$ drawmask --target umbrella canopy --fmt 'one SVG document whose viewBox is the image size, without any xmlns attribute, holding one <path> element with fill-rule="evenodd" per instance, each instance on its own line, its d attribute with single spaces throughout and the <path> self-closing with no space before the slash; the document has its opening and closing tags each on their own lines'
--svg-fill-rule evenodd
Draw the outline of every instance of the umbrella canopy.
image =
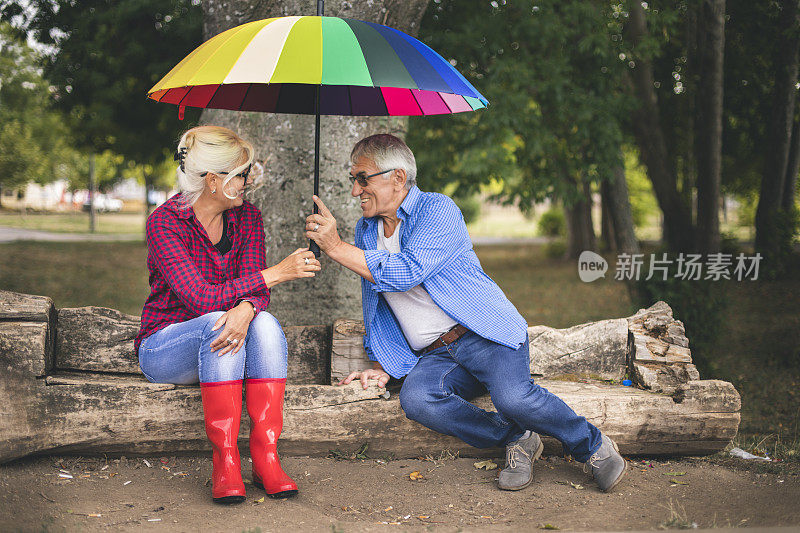
<svg viewBox="0 0 800 533">
<path fill-rule="evenodd" d="M 299 114 L 386 116 L 436 115 L 471 111 L 485 107 L 488 102 L 451 64 L 422 42 L 390 27 L 352 19 L 318 16 L 291 16 L 254 21 L 228 30 L 206 41 L 177 65 L 147 93 L 155 101 L 189 107 Z M 317 110 L 317 89 L 319 89 L 319 106 Z"/>
</svg>

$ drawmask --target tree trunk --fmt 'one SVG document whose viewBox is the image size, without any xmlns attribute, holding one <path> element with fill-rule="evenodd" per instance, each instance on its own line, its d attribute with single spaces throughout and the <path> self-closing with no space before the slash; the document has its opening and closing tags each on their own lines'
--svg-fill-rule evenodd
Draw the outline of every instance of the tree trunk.
<svg viewBox="0 0 800 533">
<path fill-rule="evenodd" d="M 635 234 L 624 166 L 620 165 L 614 170 L 614 180 L 603 182 L 602 187 L 604 205 L 607 205 L 617 251 L 630 254 L 639 253 L 639 246 Z"/>
<path fill-rule="evenodd" d="M 704 253 L 719 252 L 720 242 L 719 213 L 721 172 L 723 89 L 723 64 L 725 37 L 724 32 L 725 0 L 704 0 L 700 6 L 698 30 L 698 53 L 699 79 L 696 112 L 697 118 L 696 122 L 695 149 L 697 164 L 697 250 Z"/>
<path fill-rule="evenodd" d="M 601 238 L 603 251 L 617 251 L 618 247 L 614 231 L 614 226 L 609 204 L 610 200 L 610 196 L 609 181 L 603 181 L 600 186 L 601 200 Z"/>
<path fill-rule="evenodd" d="M 794 208 L 798 173 L 800 173 L 800 120 L 795 119 L 791 137 L 791 146 L 784 183 L 781 206 L 784 211 L 789 211 Z"/>
<path fill-rule="evenodd" d="M 790 149 L 790 139 L 794 114 L 795 97 L 798 74 L 798 49 L 800 45 L 797 33 L 799 11 L 797 0 L 780 0 L 779 5 L 781 13 L 775 38 L 779 41 L 781 53 L 775 59 L 775 85 L 770 119 L 768 124 L 767 139 L 768 150 L 765 157 L 759 200 L 756 215 L 756 250 L 762 253 L 766 262 L 773 262 L 774 268 L 779 269 L 778 265 L 774 263 L 782 246 L 782 236 L 786 233 L 779 228 L 781 219 L 779 212 L 781 207 Z"/>
<path fill-rule="evenodd" d="M 32 454 L 175 453 L 208 449 L 199 387 L 147 382 L 129 353 L 138 320 L 110 309 L 92 308 L 54 310 L 52 299 L 0 291 L 0 364 L 5 374 L 0 383 L 0 463 Z M 698 455 L 722 450 L 736 434 L 740 419 L 741 398 L 729 382 L 700 379 L 692 365 L 685 330 L 663 301 L 630 317 L 590 323 L 559 331 L 541 326 L 529 328 L 531 371 L 546 376 L 536 382 L 555 394 L 617 442 L 624 454 Z M 325 455 L 333 448 L 354 448 L 368 442 L 371 454 L 393 453 L 399 457 L 416 457 L 447 448 L 467 456 L 498 453 L 498 449 L 483 451 L 427 429 L 405 417 L 395 390 L 388 392 L 371 382 L 366 390 L 358 382 L 341 387 L 307 382 L 287 384 L 284 407 L 284 426 L 279 445 L 284 454 Z M 359 350 L 361 369 L 366 359 L 361 341 L 364 325 L 359 322 L 343 328 L 341 320 L 334 326 L 332 343 L 330 325 L 291 328 L 312 333 L 295 336 L 295 348 L 324 351 L 340 360 L 345 352 Z M 598 378 L 621 378 L 627 370 L 641 389 L 600 382 Z M 494 409 L 487 394 L 474 400 L 478 408 Z M 241 444 L 246 448 L 248 416 L 243 412 Z M 546 445 L 551 452 L 560 452 L 560 444 L 549 438 Z M 329 379 L 327 371 L 317 379 Z M 309 379 L 308 372 L 297 379 Z"/>
<path fill-rule="evenodd" d="M 96 211 L 95 207 L 96 193 L 95 158 L 95 154 L 91 153 L 89 160 L 89 216 L 89 232 L 94 233 L 96 229 Z"/>
<path fill-rule="evenodd" d="M 590 250 L 595 251 L 597 247 L 591 212 L 592 205 L 591 192 L 589 185 L 585 183 L 581 186 L 582 190 L 582 197 L 570 205 L 565 205 L 565 209 L 567 232 L 567 248 L 565 257 L 571 259 L 577 259 L 582 251 Z"/>
<path fill-rule="evenodd" d="M 145 225 L 150 213 L 150 198 L 149 194 L 152 181 L 151 177 L 149 176 L 147 172 L 143 172 L 144 190 L 144 213 Z"/>
<path fill-rule="evenodd" d="M 205 110 L 201 122 L 229 127 L 254 144 L 257 159 L 265 162 L 265 176 L 255 183 L 247 198 L 262 211 L 267 239 L 267 264 L 274 265 L 298 248 L 309 245 L 304 236 L 305 217 L 313 211 L 314 116 L 250 113 L 219 110 Z M 350 196 L 351 184 L 344 177 L 349 168 L 349 154 L 355 142 L 368 135 L 381 132 L 405 135 L 406 118 L 384 118 L 322 116 L 321 120 L 320 197 L 337 219 L 339 232 L 343 240 L 353 243 L 355 224 L 361 213 L 358 203 Z M 315 278 L 279 285 L 272 290 L 270 311 L 285 325 L 312 324 L 329 324 L 340 316 L 357 317 L 361 315 L 359 277 L 331 261 L 324 254 L 321 258 L 323 269 Z M 202 3 L 204 14 L 204 35 L 207 39 L 227 29 L 249 21 L 278 16 L 316 14 L 315 3 L 307 1 L 208 0 Z M 429 0 L 357 2 L 330 0 L 325 5 L 325 15 L 347 17 L 385 24 L 412 35 L 416 34 Z"/>
<path fill-rule="evenodd" d="M 660 208 L 663 213 L 669 247 L 675 251 L 686 251 L 693 247 L 693 228 L 691 220 L 691 211 L 678 192 L 675 172 L 670 163 L 664 134 L 661 124 L 654 84 L 652 64 L 647 60 L 637 56 L 635 68 L 631 70 L 628 79 L 629 90 L 639 102 L 639 107 L 632 115 L 632 124 L 635 138 L 652 184 Z M 629 1 L 629 24 L 625 27 L 634 48 L 647 33 L 644 10 L 639 0 Z"/>
</svg>

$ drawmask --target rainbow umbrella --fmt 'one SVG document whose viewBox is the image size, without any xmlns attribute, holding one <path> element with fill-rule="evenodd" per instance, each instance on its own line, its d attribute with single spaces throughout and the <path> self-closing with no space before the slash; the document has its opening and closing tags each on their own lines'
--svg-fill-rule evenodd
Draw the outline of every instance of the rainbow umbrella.
<svg viewBox="0 0 800 533">
<path fill-rule="evenodd" d="M 318 16 L 289 16 L 255 21 L 232 28 L 206 41 L 180 62 L 147 93 L 155 101 L 179 105 L 179 116 L 185 107 L 316 115 L 315 146 L 314 193 L 318 194 L 319 172 L 319 115 L 404 116 L 447 114 L 470 111 L 485 107 L 489 103 L 451 64 L 422 42 L 395 29 L 374 23 L 345 18 Z M 318 1 L 318 14 L 323 11 Z"/>
</svg>

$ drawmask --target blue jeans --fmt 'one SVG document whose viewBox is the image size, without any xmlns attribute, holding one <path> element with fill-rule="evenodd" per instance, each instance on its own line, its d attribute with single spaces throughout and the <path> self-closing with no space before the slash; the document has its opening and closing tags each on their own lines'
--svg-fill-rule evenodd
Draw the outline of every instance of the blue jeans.
<svg viewBox="0 0 800 533">
<path fill-rule="evenodd" d="M 159 383 L 188 384 L 240 380 L 246 378 L 287 378 L 287 345 L 283 331 L 276 318 L 267 312 L 259 312 L 251 322 L 243 345 L 237 353 L 230 352 L 220 357 L 219 350 L 213 352 L 209 346 L 223 330 L 224 326 L 215 331 L 211 330 L 216 321 L 222 316 L 223 311 L 208 313 L 196 318 L 167 326 L 145 338 L 139 348 L 139 366 L 149 381 Z"/>
<path fill-rule="evenodd" d="M 519 439 L 526 429 L 554 437 L 562 442 L 566 452 L 583 463 L 601 446 L 601 432 L 583 417 L 578 415 L 561 399 L 534 383 L 530 376 L 529 346 L 527 340 L 516 350 L 485 339 L 472 332 L 468 332 L 454 342 L 423 355 L 405 379 L 400 394 L 400 402 L 408 418 L 438 432 L 454 436 L 475 447 L 482 448 L 505 445 Z M 484 411 L 468 401 L 488 391 L 497 412 Z"/>
</svg>

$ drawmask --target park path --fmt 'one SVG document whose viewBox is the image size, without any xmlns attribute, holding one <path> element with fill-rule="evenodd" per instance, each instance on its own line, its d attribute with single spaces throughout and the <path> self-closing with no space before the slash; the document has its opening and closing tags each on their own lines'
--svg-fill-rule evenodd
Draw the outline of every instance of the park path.
<svg viewBox="0 0 800 533">
<path fill-rule="evenodd" d="M 79 242 L 83 241 L 94 242 L 135 241 L 139 241 L 143 240 L 143 233 L 129 234 L 100 234 L 78 233 L 61 233 L 10 227 L 4 226 L 0 226 L 0 243 L 6 243 L 20 241 L 75 242 Z"/>
<path fill-rule="evenodd" d="M 26 229 L 4 226 L 0 226 L 0 243 L 4 243 L 20 241 L 76 242 L 84 241 L 97 242 L 132 241 L 143 240 L 143 235 L 139 233 L 131 234 L 100 234 L 78 233 L 60 233 Z M 489 245 L 528 244 L 545 244 L 552 239 L 545 237 L 515 238 L 505 237 L 472 237 L 473 244 L 483 246 Z"/>
</svg>

